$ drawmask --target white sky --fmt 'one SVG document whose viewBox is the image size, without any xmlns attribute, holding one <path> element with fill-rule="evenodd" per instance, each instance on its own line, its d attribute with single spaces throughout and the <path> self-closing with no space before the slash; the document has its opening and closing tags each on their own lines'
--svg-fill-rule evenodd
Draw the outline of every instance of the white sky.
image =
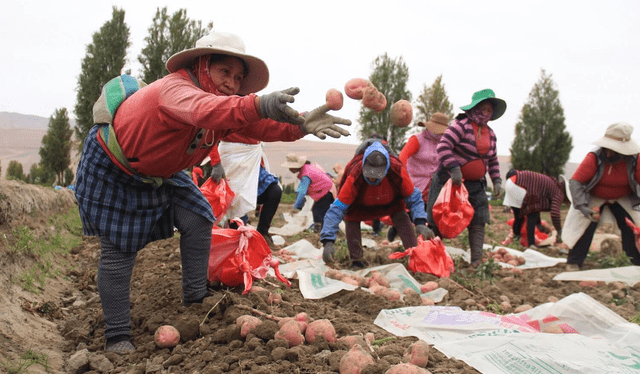
<svg viewBox="0 0 640 374">
<path fill-rule="evenodd" d="M 184 7 L 189 18 L 214 23 L 214 30 L 235 33 L 242 37 L 249 53 L 262 58 L 270 68 L 270 83 L 263 93 L 295 86 L 302 88 L 293 106 L 300 111 L 309 110 L 323 103 L 326 89 L 336 88 L 343 92 L 345 82 L 354 77 L 369 78 L 373 60 L 386 52 L 392 58 L 402 56 L 409 69 L 409 87 L 415 100 L 425 84 L 429 87 L 440 74 L 455 112 L 470 102 L 474 91 L 491 87 L 508 105 L 506 113 L 491 125 L 498 137 L 498 154 L 508 155 L 521 110 L 543 69 L 553 77 L 565 113 L 567 130 L 572 134 L 574 148 L 569 161 L 580 162 L 609 124 L 622 120 L 638 127 L 636 114 L 640 97 L 640 0 L 580 0 L 504 1 L 448 0 L 384 1 L 372 0 L 312 1 L 146 1 L 39 1 L 6 1 L 0 16 L 0 70 L 3 76 L 0 94 L 0 110 L 49 117 L 59 108 L 66 107 L 74 117 L 77 80 L 87 45 L 92 42 L 92 36 L 111 17 L 113 5 L 125 10 L 125 20 L 130 29 L 129 67 L 136 76 L 141 71 L 137 59 L 157 8 L 167 7 L 169 14 Z M 357 121 L 360 103 L 345 97 L 345 107 L 335 115 Z M 632 136 L 636 140 L 640 137 L 638 129 Z M 345 140 L 357 143 L 353 135 Z"/>
</svg>

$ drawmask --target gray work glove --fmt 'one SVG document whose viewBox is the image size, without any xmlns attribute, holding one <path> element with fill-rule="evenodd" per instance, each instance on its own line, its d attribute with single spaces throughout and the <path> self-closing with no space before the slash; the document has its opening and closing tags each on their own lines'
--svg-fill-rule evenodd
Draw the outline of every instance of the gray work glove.
<svg viewBox="0 0 640 374">
<path fill-rule="evenodd" d="M 501 195 L 502 191 L 501 182 L 499 179 L 496 179 L 492 181 L 493 183 L 493 195 L 494 197 L 498 197 Z"/>
<path fill-rule="evenodd" d="M 220 181 L 220 180 L 225 178 L 225 172 L 220 162 L 212 167 L 211 174 L 211 178 L 217 185 Z"/>
<path fill-rule="evenodd" d="M 334 258 L 335 251 L 334 242 L 332 241 L 328 241 L 324 243 L 323 248 L 323 261 L 327 264 L 333 263 L 335 260 L 335 256 Z"/>
<path fill-rule="evenodd" d="M 578 207 L 578 210 L 588 219 L 592 222 L 598 222 L 597 215 L 597 213 L 586 206 L 582 205 L 583 206 Z"/>
<path fill-rule="evenodd" d="M 457 167 L 453 167 L 450 171 L 450 175 L 452 182 L 453 185 L 460 185 L 462 182 L 462 175 L 461 170 L 459 166 L 455 166 Z"/>
<path fill-rule="evenodd" d="M 325 103 L 323 105 L 311 111 L 304 116 L 304 123 L 302 126 L 302 130 L 307 133 L 311 133 L 321 139 L 325 139 L 327 135 L 334 138 L 340 138 L 340 136 L 346 136 L 350 135 L 349 131 L 341 128 L 336 124 L 351 125 L 351 120 L 345 119 L 327 114 L 328 108 Z"/>
<path fill-rule="evenodd" d="M 300 116 L 299 112 L 286 104 L 295 102 L 294 96 L 301 90 L 295 86 L 281 91 L 276 91 L 259 97 L 259 103 L 261 116 L 264 118 L 269 118 L 279 122 L 290 123 L 296 125 L 301 125 L 304 123 L 304 119 Z"/>
<path fill-rule="evenodd" d="M 423 224 L 419 224 L 415 226 L 416 234 L 422 236 L 423 240 L 426 240 L 431 239 L 435 237 L 435 235 L 432 230 L 425 225 Z"/>
</svg>

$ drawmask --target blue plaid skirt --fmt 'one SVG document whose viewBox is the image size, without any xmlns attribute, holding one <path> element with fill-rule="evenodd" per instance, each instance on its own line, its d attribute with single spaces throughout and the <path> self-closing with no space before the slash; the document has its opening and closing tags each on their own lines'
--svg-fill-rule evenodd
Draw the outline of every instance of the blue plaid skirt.
<svg viewBox="0 0 640 374">
<path fill-rule="evenodd" d="M 187 173 L 179 172 L 164 180 L 160 187 L 145 183 L 137 175 L 130 176 L 113 163 L 98 141 L 97 136 L 98 126 L 94 126 L 87 136 L 77 172 L 75 192 L 83 225 L 84 234 L 91 236 L 105 236 L 120 250 L 126 252 L 136 252 L 150 242 L 172 237 L 174 225 L 173 213 L 175 204 L 206 218 L 211 222 L 215 221 L 211 206 Z"/>
</svg>

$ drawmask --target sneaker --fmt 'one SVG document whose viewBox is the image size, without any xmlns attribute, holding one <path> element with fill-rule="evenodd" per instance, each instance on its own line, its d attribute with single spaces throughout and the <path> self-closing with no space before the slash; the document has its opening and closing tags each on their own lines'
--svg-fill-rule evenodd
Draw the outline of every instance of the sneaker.
<svg viewBox="0 0 640 374">
<path fill-rule="evenodd" d="M 368 263 L 364 260 L 353 260 L 351 264 L 351 269 L 360 270 L 368 267 Z"/>
<path fill-rule="evenodd" d="M 389 228 L 387 232 L 387 239 L 389 242 L 393 242 L 397 234 L 397 232 L 396 228 L 392 226 L 392 227 Z"/>
<path fill-rule="evenodd" d="M 568 264 L 570 263 L 566 264 L 565 271 L 570 272 L 580 271 L 580 269 L 579 265 L 575 264 Z"/>
<path fill-rule="evenodd" d="M 135 348 L 132 343 L 128 340 L 124 340 L 117 342 L 107 345 L 105 345 L 105 351 L 109 352 L 113 352 L 119 354 L 126 354 L 131 353 L 135 351 Z"/>
</svg>

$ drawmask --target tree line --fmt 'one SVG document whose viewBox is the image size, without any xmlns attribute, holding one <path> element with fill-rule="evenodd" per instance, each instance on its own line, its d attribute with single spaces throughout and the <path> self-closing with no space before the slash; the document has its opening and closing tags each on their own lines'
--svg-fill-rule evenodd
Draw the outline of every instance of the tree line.
<svg viewBox="0 0 640 374">
<path fill-rule="evenodd" d="M 86 48 L 86 54 L 81 63 L 81 71 L 78 78 L 75 109 L 76 125 L 72 131 L 67 108 L 56 109 L 49 121 L 47 132 L 43 139 L 39 153 L 41 159 L 39 163 L 32 165 L 28 175 L 24 174 L 20 163 L 12 160 L 7 167 L 7 178 L 48 185 L 55 183 L 66 185 L 72 184 L 74 177 L 70 167 L 73 146 L 81 153 L 84 143 L 84 139 L 93 125 L 93 105 L 99 96 L 103 85 L 115 76 L 132 71 L 123 71 L 130 45 L 130 32 L 125 20 L 125 11 L 114 6 L 112 10 L 112 18 L 93 34 L 92 41 Z M 566 130 L 564 112 L 552 76 L 541 69 L 541 77 L 534 85 L 522 109 L 515 127 L 515 137 L 510 150 L 512 167 L 521 170 L 530 170 L 553 176 L 560 175 L 573 147 L 572 138 Z M 409 69 L 401 56 L 394 58 L 385 53 L 373 60 L 369 79 L 386 97 L 389 104 L 381 113 L 362 106 L 358 116 L 360 125 L 357 135 L 361 141 L 374 133 L 383 135 L 393 151 L 399 152 L 410 134 L 421 130 L 415 123 L 427 121 L 434 112 L 441 112 L 452 118 L 454 108 L 447 95 L 442 75 L 438 76 L 430 86 L 424 85 L 413 105 L 414 110 L 414 126 L 394 127 L 390 121 L 390 106 L 400 100 L 412 101 L 412 94 L 408 89 Z M 166 7 L 157 9 L 144 41 L 144 47 L 137 59 L 142 67 L 137 76 L 148 84 L 167 75 L 165 61 L 173 54 L 191 47 L 213 27 L 212 21 L 204 28 L 201 20 L 193 20 L 188 17 L 186 9 L 181 9 L 170 15 Z"/>
</svg>

